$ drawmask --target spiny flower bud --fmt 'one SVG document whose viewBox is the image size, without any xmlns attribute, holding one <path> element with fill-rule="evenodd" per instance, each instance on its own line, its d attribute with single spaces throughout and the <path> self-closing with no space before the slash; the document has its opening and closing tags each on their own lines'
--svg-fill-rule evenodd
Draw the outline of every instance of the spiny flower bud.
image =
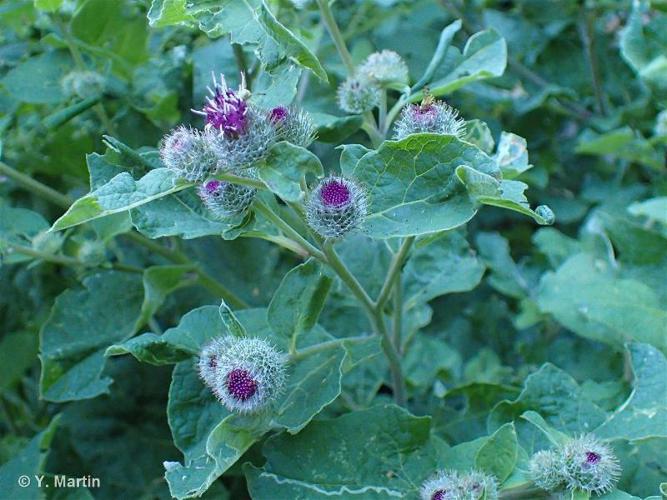
<svg viewBox="0 0 667 500">
<path fill-rule="evenodd" d="M 657 115 L 654 130 L 655 136 L 667 136 L 667 110 L 663 110 Z"/>
<path fill-rule="evenodd" d="M 565 444 L 561 450 L 564 466 L 564 473 L 567 479 L 568 488 L 580 490 L 590 493 L 600 495 L 611 491 L 620 477 L 621 468 L 618 460 L 609 446 L 602 442 L 592 435 L 583 435 Z"/>
<path fill-rule="evenodd" d="M 529 466 L 530 475 L 532 480 L 538 487 L 547 491 L 556 491 L 564 488 L 566 479 L 563 470 L 563 465 L 560 455 L 554 451 L 550 450 L 545 450 L 537 452 L 533 455 L 530 461 Z"/>
<path fill-rule="evenodd" d="M 498 498 L 497 485 L 495 478 L 487 474 L 473 470 L 461 474 L 455 471 L 438 471 L 434 476 L 423 483 L 420 492 L 421 500 L 495 500 Z"/>
<path fill-rule="evenodd" d="M 355 183 L 342 177 L 332 176 L 321 181 L 311 194 L 307 206 L 307 219 L 310 226 L 321 236 L 336 238 L 344 235 L 361 224 L 367 215 L 367 198 L 363 189 Z"/>
<path fill-rule="evenodd" d="M 255 189 L 244 185 L 234 184 L 214 179 L 206 182 L 198 188 L 198 193 L 207 208 L 218 218 L 223 218 L 232 216 L 243 213 L 246 211 L 253 201 L 256 191 Z"/>
<path fill-rule="evenodd" d="M 206 97 L 207 103 L 202 110 L 192 110 L 192 111 L 205 117 L 207 130 L 212 129 L 217 130 L 222 135 L 233 137 L 237 137 L 245 132 L 249 125 L 247 117 L 248 107 L 246 100 L 250 95 L 246 88 L 244 74 L 241 75 L 242 81 L 238 91 L 234 91 L 228 88 L 224 77 L 221 73 L 219 84 L 213 74 L 213 89 L 206 87 L 212 96 Z"/>
<path fill-rule="evenodd" d="M 369 55 L 359 68 L 358 71 L 360 75 L 382 86 L 393 84 L 400 84 L 407 85 L 409 79 L 408 68 L 406 64 L 399 54 L 390 50 L 384 50 Z"/>
<path fill-rule="evenodd" d="M 269 112 L 269 120 L 273 123 L 277 130 L 278 136 L 278 140 L 284 140 L 298 146 L 305 147 L 309 146 L 315 140 L 315 127 L 309 115 L 302 111 L 281 106 L 273 107 Z"/>
<path fill-rule="evenodd" d="M 257 109 L 249 104 L 245 118 L 246 128 L 243 134 L 237 136 L 225 135 L 217 135 L 211 139 L 210 144 L 219 161 L 219 169 L 229 171 L 236 171 L 249 168 L 267 154 L 269 148 L 278 140 L 278 132 L 275 126 L 267 117 L 265 111 Z"/>
<path fill-rule="evenodd" d="M 423 100 L 421 104 L 411 104 L 405 107 L 395 125 L 395 133 L 394 138 L 400 140 L 413 133 L 432 133 L 452 135 L 457 137 L 461 137 L 465 131 L 465 121 L 459 117 L 458 111 L 441 101 L 436 100 L 428 94 Z"/>
<path fill-rule="evenodd" d="M 61 85 L 64 93 L 69 96 L 76 96 L 83 99 L 101 94 L 105 89 L 105 78 L 97 72 L 85 70 L 83 71 L 76 70 L 68 73 L 62 80 Z"/>
<path fill-rule="evenodd" d="M 371 110 L 378 105 L 380 97 L 380 91 L 376 85 L 366 78 L 357 76 L 349 76 L 339 87 L 337 93 L 338 104 L 341 109 L 349 113 L 360 114 Z"/>
<path fill-rule="evenodd" d="M 285 366 L 288 358 L 263 339 L 227 336 L 216 339 L 202 349 L 198 365 L 200 376 L 204 382 L 230 411 L 242 413 L 255 413 L 269 406 L 283 389 L 285 382 Z"/>
<path fill-rule="evenodd" d="M 190 181 L 199 181 L 217 169 L 218 161 L 217 155 L 211 147 L 211 135 L 185 126 L 179 126 L 164 137 L 160 145 L 160 156 L 166 167 L 176 172 L 180 177 Z"/>
</svg>

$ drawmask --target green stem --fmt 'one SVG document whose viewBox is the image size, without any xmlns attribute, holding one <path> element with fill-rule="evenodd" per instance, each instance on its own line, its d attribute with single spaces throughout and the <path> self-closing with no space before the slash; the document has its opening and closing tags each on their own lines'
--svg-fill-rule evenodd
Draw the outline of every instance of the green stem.
<svg viewBox="0 0 667 500">
<path fill-rule="evenodd" d="M 25 188 L 30 192 L 59 206 L 64 208 L 68 208 L 72 202 L 70 198 L 32 178 L 16 170 L 3 162 L 0 161 L 0 174 L 4 175 Z"/>
<path fill-rule="evenodd" d="M 368 340 L 368 337 L 353 337 L 349 338 L 341 338 L 317 344 L 297 351 L 290 355 L 290 360 L 293 361 L 301 360 L 312 355 L 341 346 L 344 343 L 362 343 Z"/>
<path fill-rule="evenodd" d="M 395 402 L 400 406 L 405 406 L 406 402 L 406 389 L 401 367 L 400 357 L 391 339 L 383 317 L 381 313 L 373 313 L 374 327 L 376 332 L 380 334 L 382 338 L 382 346 L 389 363 Z"/>
<path fill-rule="evenodd" d="M 266 234 L 256 235 L 251 235 L 260 238 L 278 245 L 294 253 L 303 258 L 309 257 L 309 253 L 302 247 L 296 242 L 286 237 L 282 236 L 278 236 Z"/>
<path fill-rule="evenodd" d="M 195 270 L 198 276 L 198 280 L 201 285 L 207 288 L 212 292 L 225 300 L 230 305 L 237 308 L 248 308 L 249 306 L 245 301 L 237 296 L 230 290 L 221 283 L 217 281 L 207 274 L 204 270 L 198 267 Z"/>
<path fill-rule="evenodd" d="M 362 304 L 369 314 L 373 315 L 375 311 L 374 303 L 362 286 L 341 260 L 333 247 L 333 240 L 325 240 L 323 250 L 326 260 L 341 279 L 350 289 L 355 296 Z"/>
<path fill-rule="evenodd" d="M 241 176 L 236 175 L 229 173 L 219 173 L 215 175 L 217 179 L 225 181 L 230 183 L 242 185 L 250 187 L 260 190 L 267 190 L 267 186 L 263 182 L 259 180 Z"/>
<path fill-rule="evenodd" d="M 255 199 L 253 207 L 254 206 L 255 210 L 272 222 L 288 237 L 300 245 L 312 256 L 322 261 L 326 261 L 325 255 L 318 249 L 309 242 L 291 226 L 285 221 L 268 206 L 258 199 Z"/>
<path fill-rule="evenodd" d="M 596 56 L 595 47 L 594 30 L 592 21 L 592 17 L 587 10 L 585 6 L 581 7 L 581 19 L 579 25 L 579 31 L 581 40 L 588 60 L 591 76 L 592 84 L 596 100 L 597 110 L 602 116 L 607 115 L 606 101 L 599 70 L 598 60 Z"/>
<path fill-rule="evenodd" d="M 64 109 L 60 110 L 45 117 L 42 123 L 47 130 L 53 130 L 59 127 L 73 118 L 86 111 L 97 104 L 101 101 L 102 95 L 96 95 L 84 99 Z"/>
<path fill-rule="evenodd" d="M 392 326 L 393 330 L 393 344 L 400 356 L 402 349 L 402 330 L 403 308 L 402 278 L 400 272 L 396 278 L 393 296 L 393 322 Z"/>
<path fill-rule="evenodd" d="M 378 119 L 378 130 L 380 134 L 384 134 L 386 132 L 387 112 L 387 90 L 383 88 L 380 92 L 379 110 Z"/>
<path fill-rule="evenodd" d="M 400 273 L 404 261 L 415 240 L 415 236 L 411 236 L 404 239 L 398 252 L 394 256 L 390 265 L 389 270 L 382 287 L 375 306 L 377 311 L 381 312 L 386 302 L 390 296 L 392 289 L 397 277 Z"/>
<path fill-rule="evenodd" d="M 346 46 L 345 42 L 333 15 L 331 11 L 327 0 L 317 0 L 322 19 L 329 33 L 332 38 L 341 59 L 347 70 L 348 74 L 354 74 L 355 67 L 351 55 Z"/>
<path fill-rule="evenodd" d="M 9 243 L 7 253 L 14 252 L 48 262 L 60 265 L 72 267 L 99 268 L 108 268 L 120 271 L 138 273 L 143 273 L 143 269 L 133 266 L 120 263 L 105 263 L 101 264 L 84 262 L 72 257 L 61 255 L 48 254 L 25 246 Z"/>
<path fill-rule="evenodd" d="M 131 159 L 136 163 L 142 166 L 148 170 L 151 170 L 155 168 L 148 160 L 133 149 L 129 147 L 119 140 L 112 136 L 108 135 L 103 135 L 104 142 L 109 147 L 125 155 Z"/>
</svg>

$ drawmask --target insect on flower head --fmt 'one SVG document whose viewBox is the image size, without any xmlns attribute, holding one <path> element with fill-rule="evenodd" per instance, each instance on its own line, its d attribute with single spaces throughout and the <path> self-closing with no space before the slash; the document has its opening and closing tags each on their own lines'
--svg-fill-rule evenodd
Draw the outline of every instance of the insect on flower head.
<svg viewBox="0 0 667 500">
<path fill-rule="evenodd" d="M 420 104 L 410 104 L 403 109 L 399 119 L 396 121 L 394 138 L 400 140 L 413 133 L 432 133 L 452 135 L 460 138 L 463 134 L 465 130 L 465 121 L 459 117 L 458 111 L 442 101 L 438 101 L 426 91 L 425 96 Z"/>
</svg>

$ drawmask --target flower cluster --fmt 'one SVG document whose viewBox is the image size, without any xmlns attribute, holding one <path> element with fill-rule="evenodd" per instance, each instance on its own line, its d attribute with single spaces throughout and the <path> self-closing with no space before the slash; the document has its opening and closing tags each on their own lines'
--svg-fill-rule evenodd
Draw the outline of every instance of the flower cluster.
<svg viewBox="0 0 667 500">
<path fill-rule="evenodd" d="M 310 227 L 323 237 L 338 238 L 343 236 L 352 230 L 360 226 L 367 214 L 368 205 L 365 191 L 353 181 L 342 177 L 332 176 L 322 180 L 310 195 L 307 204 L 307 220 Z"/>
<path fill-rule="evenodd" d="M 395 131 L 394 138 L 400 140 L 413 133 L 432 133 L 452 135 L 457 137 L 461 137 L 465 131 L 465 121 L 459 117 L 458 111 L 445 103 L 434 99 L 431 95 L 426 95 L 421 104 L 411 104 L 405 107 L 395 125 Z"/>
<path fill-rule="evenodd" d="M 247 90 L 244 76 L 238 89 L 231 89 L 221 74 L 220 79 L 213 78 L 213 88 L 208 87 L 209 95 L 202 110 L 192 110 L 205 118 L 205 130 L 200 130 L 179 126 L 164 137 L 160 145 L 160 155 L 166 167 L 176 172 L 178 176 L 192 182 L 202 182 L 207 178 L 221 172 L 231 172 L 244 177 L 252 177 L 253 166 L 266 155 L 270 147 L 281 140 L 303 147 L 309 146 L 315 138 L 315 126 L 308 114 L 298 109 L 280 106 L 269 109 L 262 108 L 250 101 L 251 93 Z M 207 207 L 218 217 L 224 217 L 242 212 L 248 207 L 255 193 L 253 189 L 221 183 L 214 184 L 210 181 L 199 187 L 199 194 Z"/>
<path fill-rule="evenodd" d="M 472 470 L 462 474 L 456 471 L 438 471 L 434 476 L 423 483 L 420 492 L 422 500 L 496 500 L 498 496 L 496 479 L 492 476 L 479 471 Z"/>
<path fill-rule="evenodd" d="M 200 377 L 222 403 L 231 411 L 242 413 L 256 413 L 268 407 L 276 398 L 284 388 L 286 378 L 285 369 L 288 358 L 263 339 L 227 336 L 215 339 L 205 346 L 200 355 L 198 366 Z"/>
<path fill-rule="evenodd" d="M 611 491 L 619 478 L 621 470 L 619 462 L 610 447 L 591 435 L 584 435 L 569 441 L 556 449 L 541 451 L 534 454 L 530 462 L 530 471 L 533 482 L 539 487 L 547 491 L 574 490 L 583 491 L 589 494 L 600 495 Z"/>
</svg>

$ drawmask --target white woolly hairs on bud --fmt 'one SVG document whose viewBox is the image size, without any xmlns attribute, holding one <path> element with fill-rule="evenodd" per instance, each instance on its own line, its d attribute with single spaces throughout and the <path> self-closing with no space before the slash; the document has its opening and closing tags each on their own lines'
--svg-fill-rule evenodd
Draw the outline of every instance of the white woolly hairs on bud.
<svg viewBox="0 0 667 500">
<path fill-rule="evenodd" d="M 209 211 L 217 218 L 225 218 L 244 213 L 251 205 L 256 193 L 256 189 L 247 186 L 220 181 L 214 179 L 206 182 L 198 187 L 197 191 L 199 196 Z"/>
<path fill-rule="evenodd" d="M 370 54 L 358 69 L 358 74 L 376 83 L 381 86 L 385 86 L 393 84 L 398 84 L 407 85 L 409 78 L 409 74 L 407 65 L 398 53 L 390 50 L 382 50 L 381 52 L 377 52 Z"/>
<path fill-rule="evenodd" d="M 438 471 L 429 479 L 424 482 L 420 490 L 420 496 L 422 500 L 498 500 L 497 480 L 492 476 L 476 470 L 472 470 L 462 473 L 450 470 Z"/>
<path fill-rule="evenodd" d="M 583 435 L 570 441 L 564 445 L 561 452 L 564 465 L 564 473 L 567 479 L 567 485 L 569 489 L 575 489 L 598 495 L 606 493 L 613 489 L 621 474 L 620 463 L 609 446 L 592 435 Z"/>
<path fill-rule="evenodd" d="M 458 111 L 445 103 L 441 101 L 436 101 L 432 99 L 426 99 L 421 105 L 415 104 L 411 104 L 405 107 L 395 125 L 395 129 L 394 139 L 400 140 L 411 134 L 418 133 L 432 133 L 452 135 L 458 138 L 462 137 L 465 131 L 465 120 L 459 117 Z"/>
<path fill-rule="evenodd" d="M 569 441 L 563 445 L 552 450 L 536 452 L 531 459 L 530 466 L 531 479 L 539 487 L 548 491 L 558 491 L 566 489 L 573 491 L 583 491 L 590 494 L 601 495 L 612 490 L 620 477 L 621 471 L 620 463 L 609 446 L 592 435 L 583 435 Z"/>
<path fill-rule="evenodd" d="M 284 389 L 286 378 L 286 365 L 289 358 L 265 340 L 256 338 L 227 336 L 215 339 L 205 346 L 201 353 L 198 365 L 200 377 L 216 396 L 230 411 L 246 414 L 259 412 L 269 407 Z M 234 380 L 229 378 L 236 376 Z"/>
<path fill-rule="evenodd" d="M 349 113 L 360 114 L 371 110 L 377 106 L 380 100 L 380 90 L 375 84 L 365 77 L 359 76 L 350 76 L 338 87 L 337 96 L 338 106 L 344 111 Z"/>
<path fill-rule="evenodd" d="M 318 185 L 310 194 L 306 207 L 307 222 L 312 229 L 325 238 L 340 238 L 361 225 L 367 216 L 368 210 L 368 200 L 365 190 L 353 181 L 342 177 L 331 176 L 320 181 Z"/>
<path fill-rule="evenodd" d="M 166 167 L 173 171 L 181 178 L 191 181 L 200 181 L 208 175 L 216 171 L 218 167 L 218 158 L 215 152 L 211 147 L 211 142 L 213 135 L 207 132 L 203 132 L 184 126 L 179 126 L 164 137 L 159 146 L 161 158 Z"/>
</svg>

